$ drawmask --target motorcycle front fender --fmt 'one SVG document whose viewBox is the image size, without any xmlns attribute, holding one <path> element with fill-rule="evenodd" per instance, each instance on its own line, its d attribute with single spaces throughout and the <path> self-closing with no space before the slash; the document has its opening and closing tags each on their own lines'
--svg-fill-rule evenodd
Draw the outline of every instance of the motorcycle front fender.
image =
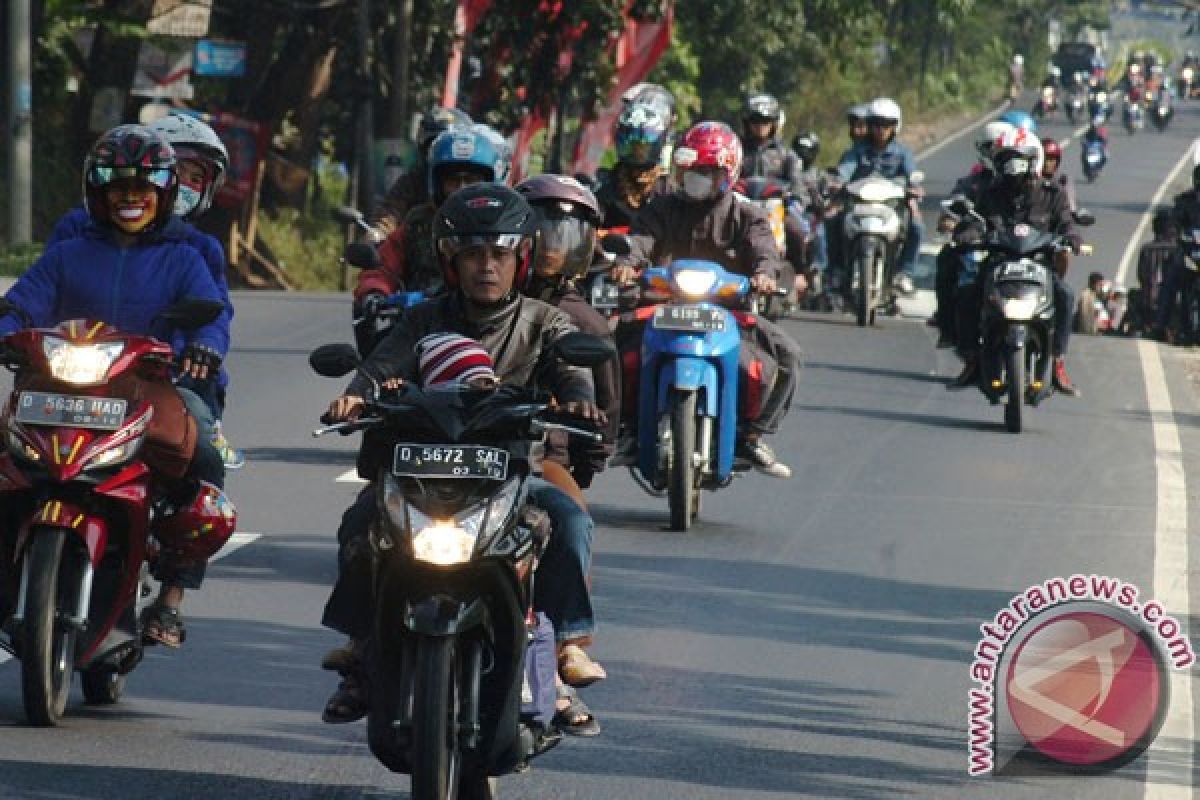
<svg viewBox="0 0 1200 800">
<path fill-rule="evenodd" d="M 28 546 L 29 539 L 36 535 L 37 530 L 47 528 L 68 529 L 79 537 L 86 549 L 92 566 L 97 567 L 104 554 L 108 537 L 108 523 L 104 518 L 84 511 L 79 507 L 67 502 L 55 499 L 49 499 L 42 503 L 22 528 L 22 534 L 18 540 L 18 553 Z"/>
<path fill-rule="evenodd" d="M 409 603 L 404 615 L 404 626 L 415 634 L 438 637 L 456 636 L 470 630 L 480 628 L 491 631 L 491 618 L 487 607 L 481 599 L 477 598 L 465 601 L 442 595 L 425 598 Z"/>
<path fill-rule="evenodd" d="M 1028 331 L 1026 325 L 1011 325 L 1007 330 L 1005 336 L 1005 347 L 1010 350 L 1019 350 L 1024 348 L 1027 340 Z"/>
<path fill-rule="evenodd" d="M 683 391 L 702 391 L 701 398 L 704 404 L 702 409 L 698 407 L 698 412 L 711 417 L 717 416 L 719 397 L 718 388 L 720 383 L 716 368 L 712 363 L 704 359 L 692 358 L 676 358 L 669 363 L 659 372 L 658 399 L 657 413 L 661 415 L 667 411 L 672 389 Z"/>
</svg>

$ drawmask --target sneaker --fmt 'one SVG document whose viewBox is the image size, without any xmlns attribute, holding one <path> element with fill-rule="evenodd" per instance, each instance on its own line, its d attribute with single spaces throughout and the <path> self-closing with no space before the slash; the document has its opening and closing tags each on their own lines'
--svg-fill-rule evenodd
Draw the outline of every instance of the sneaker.
<svg viewBox="0 0 1200 800">
<path fill-rule="evenodd" d="M 779 461 L 772 448 L 759 438 L 752 440 L 744 440 L 738 444 L 736 455 L 748 461 L 756 469 L 764 474 L 781 479 L 791 478 L 792 472 L 791 468 Z"/>
<path fill-rule="evenodd" d="M 906 295 L 912 295 L 915 291 L 915 286 L 911 276 L 906 272 L 898 272 L 893 277 L 892 285 L 895 290 L 901 294 Z"/>
<path fill-rule="evenodd" d="M 976 385 L 978 378 L 978 361 L 974 358 L 967 358 L 959 375 L 947 385 L 947 389 L 953 391 L 970 388 Z"/>
<path fill-rule="evenodd" d="M 622 435 L 618 440 L 615 452 L 609 462 L 609 466 L 635 466 L 637 463 L 638 444 L 636 435 Z"/>
<path fill-rule="evenodd" d="M 220 422 L 215 423 L 212 441 L 213 445 L 221 455 L 225 468 L 229 470 L 241 469 L 245 464 L 245 457 L 243 452 L 232 447 L 224 436 Z"/>
<path fill-rule="evenodd" d="M 1075 387 L 1068 374 L 1065 365 L 1065 361 L 1062 356 L 1055 358 L 1053 370 L 1053 385 L 1057 391 L 1068 396 L 1075 397 L 1081 396 L 1080 390 Z"/>
</svg>

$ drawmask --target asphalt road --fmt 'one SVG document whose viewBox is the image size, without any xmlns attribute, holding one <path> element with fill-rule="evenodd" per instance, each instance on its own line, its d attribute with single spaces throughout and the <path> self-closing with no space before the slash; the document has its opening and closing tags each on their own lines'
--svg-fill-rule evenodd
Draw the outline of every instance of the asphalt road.
<svg viewBox="0 0 1200 800">
<path fill-rule="evenodd" d="M 976 392 L 948 393 L 943 385 L 959 366 L 921 322 L 885 319 L 877 330 L 859 330 L 849 317 L 814 315 L 786 323 L 808 355 L 795 404 L 775 447 L 796 470 L 790 483 L 754 475 L 707 499 L 701 522 L 690 534 L 666 532 L 666 502 L 646 498 L 622 470 L 605 473 L 589 496 L 598 525 L 594 575 L 600 631 L 594 653 L 611 675 L 584 695 L 605 725 L 602 737 L 568 742 L 504 785 L 505 797 L 674 800 L 817 797 L 1144 798 L 1146 758 L 1110 775 L 1063 779 L 1031 769 L 981 780 L 966 777 L 966 711 L 969 663 L 980 629 L 1016 591 L 1052 576 L 1096 572 L 1155 588 L 1157 473 L 1153 421 L 1177 426 L 1189 496 L 1196 485 L 1199 410 L 1186 374 L 1187 353 L 1159 347 L 1174 415 L 1148 403 L 1137 342 L 1077 336 L 1069 361 L 1083 398 L 1054 398 L 1033 413 L 1025 434 L 1004 434 L 1000 414 Z M 352 466 L 352 441 L 309 438 L 317 416 L 342 383 L 312 376 L 304 359 L 312 346 L 348 338 L 348 302 L 337 296 L 242 294 L 236 298 L 234 381 L 227 428 L 250 462 L 228 482 L 244 531 L 261 536 L 214 564 L 204 590 L 188 598 L 189 641 L 179 653 L 152 652 L 131 678 L 127 699 L 112 709 L 85 708 L 77 696 L 61 729 L 23 727 L 17 665 L 0 663 L 0 798 L 405 798 L 407 783 L 371 759 L 362 725 L 326 727 L 318 714 L 334 682 L 316 663 L 337 638 L 317 624 L 335 566 L 333 530 L 357 488 L 334 480 Z M 1110 166 L 1099 182 L 1078 192 L 1100 221 L 1088 234 L 1099 254 L 1072 269 L 1077 285 L 1093 267 L 1112 276 L 1150 198 L 1200 129 L 1199 107 L 1186 107 L 1166 134 L 1113 131 Z M 1166 776 L 1153 797 L 1191 797 L 1194 741 L 1165 735 L 1152 751 Z M 932 194 L 941 191 L 974 160 L 968 135 L 923 161 Z M 1186 578 L 1196 562 L 1168 563 L 1158 569 Z M 1068 169 L 1078 175 L 1078 144 L 1067 150 Z M 1065 137 L 1071 128 L 1054 122 L 1049 129 Z M 1170 719 L 1191 715 L 1175 702 Z"/>
</svg>

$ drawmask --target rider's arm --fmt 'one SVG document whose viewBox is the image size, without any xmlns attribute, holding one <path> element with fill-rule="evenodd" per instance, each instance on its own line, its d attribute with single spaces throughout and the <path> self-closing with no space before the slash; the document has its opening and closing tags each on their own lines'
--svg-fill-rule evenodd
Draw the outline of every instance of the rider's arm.
<svg viewBox="0 0 1200 800">
<path fill-rule="evenodd" d="M 224 310 L 215 323 L 219 330 L 221 341 L 218 349 L 223 357 L 227 354 L 231 338 L 230 329 L 234 312 L 226 275 L 226 262 L 223 248 L 215 237 L 192 228 L 187 239 L 188 243 L 199 252 L 218 291 Z"/>
<path fill-rule="evenodd" d="M 740 267 L 739 271 L 748 276 L 765 275 L 773 279 L 778 279 L 780 262 L 777 245 L 768 218 L 762 210 L 747 203 L 736 203 L 735 211 L 741 218 L 739 222 L 743 233 L 737 244 L 737 255 Z"/>
<path fill-rule="evenodd" d="M 628 238 L 631 253 L 627 256 L 618 257 L 616 264 L 638 266 L 645 263 L 655 264 L 660 253 L 660 244 L 668 234 L 670 223 L 667 212 L 669 195 L 653 199 L 633 218 Z"/>
<path fill-rule="evenodd" d="M 549 387 L 558 401 L 563 404 L 578 402 L 595 404 L 595 391 L 591 370 L 587 368 L 575 367 L 555 359 L 549 370 Z M 561 337 L 579 330 L 566 314 L 556 310 L 549 314 L 542 327 L 542 352 Z"/>
<path fill-rule="evenodd" d="M 408 226 L 402 223 L 391 232 L 379 248 L 381 266 L 376 269 L 363 270 L 360 274 L 354 292 L 354 298 L 357 302 L 368 294 L 375 292 L 390 295 L 397 291 L 403 280 L 405 244 Z"/>
<path fill-rule="evenodd" d="M 30 325 L 35 327 L 53 324 L 62 270 L 61 253 L 64 243 L 48 248 L 43 254 L 17 281 L 4 297 L 20 309 L 20 313 L 9 314 L 0 319 L 0 336 L 8 335 Z"/>
<path fill-rule="evenodd" d="M 415 349 L 417 341 L 429 331 L 423 320 L 432 307 L 441 307 L 441 302 L 429 303 L 430 309 L 422 309 L 421 305 L 406 310 L 382 341 L 375 347 L 360 369 L 380 381 L 397 377 L 407 381 L 414 381 L 419 373 Z M 345 394 L 367 397 L 371 389 L 371 381 L 362 374 L 356 374 L 346 390 Z"/>
<path fill-rule="evenodd" d="M 844 152 L 836 168 L 840 180 L 843 184 L 851 181 L 857 168 L 859 151 L 857 146 L 853 146 Z"/>
<path fill-rule="evenodd" d="M 221 292 L 213 279 L 208 266 L 198 250 L 190 244 L 181 243 L 173 247 L 167 257 L 168 261 L 162 266 L 172 271 L 174 276 L 172 297 L 174 301 L 195 298 L 220 302 L 224 305 L 226 298 Z M 201 345 L 219 353 L 223 356 L 228 352 L 229 340 L 228 321 L 223 319 L 224 311 L 221 316 L 209 324 L 187 333 L 185 338 L 189 344 Z"/>
</svg>

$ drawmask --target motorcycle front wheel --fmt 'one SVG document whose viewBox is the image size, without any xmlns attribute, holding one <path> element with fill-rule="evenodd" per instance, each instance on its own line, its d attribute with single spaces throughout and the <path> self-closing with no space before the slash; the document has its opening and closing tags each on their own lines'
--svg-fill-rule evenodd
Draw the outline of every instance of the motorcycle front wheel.
<svg viewBox="0 0 1200 800">
<path fill-rule="evenodd" d="M 453 637 L 423 636 L 417 639 L 413 693 L 413 709 L 411 793 L 412 800 L 457 800 L 462 767 L 462 755 L 459 745 L 457 721 L 461 698 L 456 642 Z"/>
<path fill-rule="evenodd" d="M 865 237 L 860 241 L 858 256 L 855 263 L 855 268 L 859 277 L 859 287 L 856 299 L 856 310 L 857 324 L 861 327 L 874 325 L 878 298 L 881 288 L 876 279 L 878 272 L 876 260 L 883 257 L 878 243 Z"/>
<path fill-rule="evenodd" d="M 27 551 L 29 581 L 26 591 L 25 617 L 21 629 L 21 670 L 23 705 L 30 725 L 45 727 L 56 726 L 64 715 L 74 671 L 76 628 L 66 620 L 76 615 L 80 588 L 78 570 L 73 563 L 75 554 L 66 547 L 67 537 L 72 534 L 64 528 L 37 533 Z"/>
<path fill-rule="evenodd" d="M 671 407 L 671 450 L 668 468 L 668 498 L 671 528 L 678 531 L 687 531 L 698 512 L 698 490 L 696 484 L 694 458 L 696 439 L 696 393 L 690 392 L 675 392 Z"/>
<path fill-rule="evenodd" d="M 1007 399 L 1004 416 L 1006 429 L 1012 433 L 1020 433 L 1022 429 L 1022 420 L 1025 384 L 1025 353 L 1024 349 L 1008 351 L 1005 356 L 1005 368 L 1007 380 Z"/>
</svg>

